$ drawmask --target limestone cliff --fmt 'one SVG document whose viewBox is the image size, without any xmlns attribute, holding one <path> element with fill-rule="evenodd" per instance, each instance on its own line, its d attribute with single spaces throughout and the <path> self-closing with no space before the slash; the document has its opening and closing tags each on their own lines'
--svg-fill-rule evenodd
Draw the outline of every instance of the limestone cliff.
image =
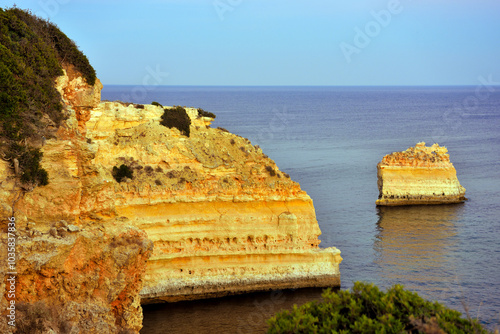
<svg viewBox="0 0 500 334">
<path fill-rule="evenodd" d="M 15 216 L 19 233 L 17 301 L 60 305 L 64 316 L 52 315 L 59 326 L 70 326 L 75 332 L 90 333 L 85 323 L 97 323 L 102 331 L 139 330 L 141 317 L 139 294 L 142 303 L 185 300 L 276 288 L 340 286 L 339 264 L 342 259 L 337 248 L 319 249 L 320 232 L 311 198 L 256 146 L 246 139 L 209 126 L 211 118 L 201 117 L 196 109 L 186 109 L 191 121 L 190 137 L 183 135 L 176 129 L 159 125 L 164 109 L 153 105 L 137 105 L 119 102 L 99 102 L 101 85 L 98 80 L 94 86 L 85 85 L 74 68 L 65 66 L 65 75 L 55 80 L 68 116 L 53 138 L 46 140 L 41 147 L 43 154 L 41 164 L 48 173 L 50 184 L 32 189 L 21 189 L 9 163 L 0 160 L 0 210 L 3 217 Z M 133 172 L 133 177 L 118 183 L 112 175 L 113 166 L 127 165 Z M 2 308 L 7 304 L 4 270 L 4 276 Z"/>
<path fill-rule="evenodd" d="M 0 160 L 0 211 L 2 215 L 1 230 L 6 233 L 9 216 L 15 218 L 16 257 L 13 270 L 5 265 L 0 266 L 0 282 L 2 318 L 0 322 L 0 332 L 7 333 L 15 331 L 26 333 L 38 330 L 45 332 L 100 333 L 138 332 L 142 326 L 142 312 L 139 293 L 146 268 L 146 263 L 152 252 L 153 244 L 144 232 L 136 228 L 125 218 L 114 217 L 104 220 L 80 208 L 86 196 L 95 196 L 86 190 L 88 184 L 93 184 L 94 176 L 91 172 L 93 152 L 81 130 L 89 111 L 99 104 L 102 85 L 98 80 L 94 86 L 86 85 L 71 66 L 65 66 L 65 75 L 57 79 L 57 87 L 61 94 L 68 117 L 59 128 L 55 137 L 48 140 L 40 147 L 44 155 L 41 164 L 49 173 L 49 185 L 26 189 L 19 181 L 9 163 Z M 16 304 L 16 327 L 7 326 L 5 312 L 12 299 Z M 2 232 L 1 238 L 0 259 L 7 264 L 8 235 Z M 10 285 L 8 279 L 13 276 L 8 272 L 15 272 L 15 298 L 9 297 Z"/>
<path fill-rule="evenodd" d="M 449 158 L 447 149 L 436 144 L 426 148 L 424 141 L 402 152 L 397 152 L 384 156 L 381 162 L 377 165 L 378 177 L 379 198 L 376 202 L 377 205 L 405 205 L 458 203 L 465 201 L 465 188 L 461 186 L 457 178 L 455 169 Z"/>
<path fill-rule="evenodd" d="M 164 111 L 161 107 L 151 105 L 139 106 L 117 102 L 104 102 L 93 110 L 85 131 L 95 152 L 92 164 L 101 182 L 91 190 L 97 195 L 85 197 L 92 201 L 82 201 L 86 210 L 104 217 L 111 215 L 126 217 L 139 228 L 144 230 L 155 245 L 153 254 L 149 261 L 141 295 L 144 303 L 202 298 L 273 288 L 291 288 L 307 286 L 336 286 L 340 284 L 338 266 L 341 260 L 338 249 L 319 249 L 319 230 L 312 201 L 299 185 L 278 169 L 274 162 L 248 140 L 222 130 L 208 127 L 210 118 L 199 117 L 196 109 L 186 109 L 192 121 L 190 137 L 183 136 L 176 128 L 170 129 L 160 125 L 160 118 Z M 134 170 L 134 178 L 118 184 L 111 176 L 111 169 L 123 163 Z M 98 203 L 94 198 L 107 199 Z"/>
</svg>

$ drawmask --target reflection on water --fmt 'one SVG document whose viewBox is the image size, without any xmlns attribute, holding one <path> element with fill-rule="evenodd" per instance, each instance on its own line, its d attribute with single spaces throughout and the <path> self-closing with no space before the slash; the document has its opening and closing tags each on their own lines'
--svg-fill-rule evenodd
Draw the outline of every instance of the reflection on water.
<svg viewBox="0 0 500 334">
<path fill-rule="evenodd" d="M 282 290 L 256 293 L 212 299 L 184 302 L 149 305 L 143 306 L 144 312 L 143 328 L 140 334 L 187 333 L 236 333 L 265 333 L 267 329 L 266 320 L 281 310 L 292 308 L 293 304 L 301 305 L 312 300 L 317 300 L 321 298 L 322 289 L 308 288 L 309 289 Z"/>
<path fill-rule="evenodd" d="M 423 297 L 448 303 L 448 305 L 456 303 L 452 300 L 456 297 L 451 295 L 457 291 L 458 280 L 456 267 L 461 265 L 455 255 L 459 245 L 455 223 L 463 213 L 463 205 L 414 206 L 390 207 L 378 207 L 379 220 L 377 224 L 378 230 L 374 247 L 376 254 L 375 262 L 380 268 L 381 281 L 385 281 L 387 285 L 404 284 L 407 289 L 419 292 Z"/>
</svg>

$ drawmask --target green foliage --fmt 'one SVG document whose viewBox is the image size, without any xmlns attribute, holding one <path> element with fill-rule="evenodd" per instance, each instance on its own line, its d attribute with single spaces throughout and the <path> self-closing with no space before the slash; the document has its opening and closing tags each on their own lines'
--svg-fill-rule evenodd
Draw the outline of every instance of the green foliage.
<svg viewBox="0 0 500 334">
<path fill-rule="evenodd" d="M 151 104 L 155 106 L 162 107 L 163 109 L 163 107 L 159 102 L 153 101 Z"/>
<path fill-rule="evenodd" d="M 62 110 L 61 96 L 54 86 L 54 79 L 63 74 L 61 63 L 71 64 L 82 73 L 86 81 L 91 85 L 95 83 L 96 75 L 87 58 L 68 37 L 53 24 L 43 19 L 33 16 L 30 12 L 15 7 L 8 9 L 0 9 L 0 141 L 5 143 L 0 150 L 9 157 L 18 159 L 22 171 L 21 182 L 42 185 L 49 181 L 46 173 L 39 164 L 41 154 L 39 150 L 28 147 L 26 139 L 32 139 L 36 142 L 41 140 L 42 136 L 50 137 L 46 115 L 57 127 L 65 117 Z"/>
<path fill-rule="evenodd" d="M 40 150 L 36 148 L 32 148 L 15 143 L 11 151 L 17 152 L 18 158 L 21 177 L 21 181 L 26 184 L 31 183 L 35 186 L 44 186 L 48 184 L 48 174 L 46 170 L 41 167 L 40 162 L 43 154 Z"/>
<path fill-rule="evenodd" d="M 160 124 L 167 127 L 171 128 L 175 127 L 184 135 L 188 137 L 190 136 L 190 127 L 191 121 L 186 111 L 183 107 L 179 106 L 175 106 L 172 108 L 165 108 L 164 113 L 161 117 Z"/>
<path fill-rule="evenodd" d="M 423 299 L 415 293 L 403 289 L 402 285 L 395 285 L 385 293 L 372 284 L 367 284 L 356 282 L 352 291 L 342 291 L 334 292 L 329 289 L 324 291 L 322 302 L 310 302 L 300 307 L 294 306 L 293 310 L 279 313 L 268 321 L 269 327 L 268 333 L 458 333 L 489 333 L 474 320 L 463 319 L 458 311 L 452 310 L 436 302 L 432 303 Z"/>
<path fill-rule="evenodd" d="M 133 179 L 133 171 L 129 166 L 122 164 L 119 168 L 115 166 L 113 167 L 112 174 L 116 181 L 120 183 L 121 182 L 126 178 Z"/>
<path fill-rule="evenodd" d="M 198 116 L 201 117 L 207 117 L 214 118 L 215 120 L 216 116 L 214 113 L 206 111 L 201 108 L 199 108 L 197 109 L 198 113 Z"/>
</svg>

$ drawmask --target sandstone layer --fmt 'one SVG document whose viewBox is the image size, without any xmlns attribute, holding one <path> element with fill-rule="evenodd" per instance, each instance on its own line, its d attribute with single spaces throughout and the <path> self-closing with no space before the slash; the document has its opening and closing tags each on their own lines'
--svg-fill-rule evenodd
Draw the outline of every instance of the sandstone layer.
<svg viewBox="0 0 500 334">
<path fill-rule="evenodd" d="M 49 185 L 26 190 L 20 186 L 9 162 L 0 161 L 0 211 L 3 217 L 15 217 L 19 236 L 16 301 L 47 305 L 59 305 L 65 316 L 52 315 L 60 326 L 69 326 L 74 333 L 138 331 L 141 325 L 142 313 L 139 303 L 186 300 L 268 289 L 340 286 L 340 251 L 335 248 L 319 249 L 320 232 L 311 198 L 256 146 L 246 139 L 209 126 L 211 118 L 199 116 L 197 109 L 186 108 L 191 121 L 190 137 L 183 135 L 176 129 L 159 125 L 164 109 L 153 105 L 140 105 L 118 102 L 100 102 L 100 81 L 93 86 L 87 86 L 73 68 L 66 67 L 66 75 L 55 80 L 68 116 L 55 136 L 42 144 L 42 167 L 48 172 Z M 126 164 L 133 172 L 133 177 L 118 183 L 112 175 L 113 168 Z M 5 271 L 2 271 L 2 310 L 7 305 Z M 85 326 L 90 323 L 100 324 L 94 331 Z M 2 229 L 8 228 L 4 219 Z M 6 257 L 3 247 L 0 256 Z"/>
<path fill-rule="evenodd" d="M 14 236 L 2 233 L 1 238 L 0 257 L 4 263 L 0 267 L 1 315 L 0 332 L 5 333 L 17 332 L 22 333 L 40 332 L 55 333 L 136 333 L 142 328 L 142 311 L 139 294 L 148 259 L 152 252 L 153 244 L 144 232 L 133 226 L 126 218 L 112 217 L 105 219 L 95 216 L 84 204 L 97 201 L 89 185 L 99 184 L 93 171 L 92 163 L 93 151 L 80 130 L 89 112 L 99 104 L 102 85 L 98 82 L 93 86 L 86 85 L 79 76 L 66 75 L 57 80 L 57 86 L 62 96 L 68 118 L 58 130 L 55 137 L 46 141 L 41 149 L 44 155 L 41 163 L 49 175 L 49 186 L 27 188 L 20 184 L 10 162 L 0 160 L 0 211 L 2 218 L 0 227 L 3 232 L 8 232 L 8 218 L 15 221 L 15 230 L 9 230 Z M 16 327 L 7 324 L 7 306 L 15 300 Z M 8 250 L 12 242 L 8 237 L 15 238 L 16 255 L 12 267 L 7 266 Z M 15 272 L 15 285 L 11 284 L 11 272 Z M 11 293 L 11 287 L 15 288 L 15 297 Z M 95 198 L 89 202 L 88 197 Z"/>
<path fill-rule="evenodd" d="M 111 207 L 88 203 L 88 209 L 103 216 L 110 214 L 126 217 L 138 227 L 146 232 L 155 245 L 153 254 L 149 261 L 141 294 L 144 303 L 202 298 L 273 288 L 293 288 L 311 286 L 336 286 L 340 285 L 339 274 L 340 253 L 336 248 L 318 249 L 320 232 L 311 198 L 266 156 L 259 147 L 251 145 L 250 141 L 222 130 L 208 127 L 211 118 L 199 117 L 196 109 L 186 108 L 192 122 L 189 138 L 184 136 L 175 128 L 169 129 L 159 124 L 164 110 L 159 106 L 147 105 L 138 107 L 117 102 L 104 102 L 94 109 L 87 125 L 86 133 L 96 151 L 93 164 L 105 187 L 98 191 Z M 134 178 L 118 183 L 110 176 L 111 169 L 124 163 L 134 170 Z"/>
<path fill-rule="evenodd" d="M 402 152 L 395 152 L 385 156 L 377 166 L 379 198 L 376 202 L 377 205 L 391 206 L 404 205 L 461 203 L 465 200 L 465 188 L 461 186 L 457 178 L 456 171 L 453 165 L 450 161 L 447 149 L 436 144 L 428 148 L 423 141 Z"/>
</svg>

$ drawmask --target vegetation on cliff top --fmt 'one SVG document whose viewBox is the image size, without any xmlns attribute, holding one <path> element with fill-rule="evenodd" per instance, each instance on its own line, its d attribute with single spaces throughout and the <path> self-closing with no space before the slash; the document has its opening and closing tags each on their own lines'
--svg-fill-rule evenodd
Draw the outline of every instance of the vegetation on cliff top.
<svg viewBox="0 0 500 334">
<path fill-rule="evenodd" d="M 293 310 L 279 313 L 268 321 L 270 327 L 268 333 L 444 333 L 488 333 L 476 320 L 464 319 L 458 311 L 452 310 L 436 302 L 432 303 L 423 299 L 415 293 L 403 289 L 402 285 L 395 285 L 385 293 L 372 284 L 364 284 L 357 281 L 351 291 L 342 291 L 334 292 L 329 289 L 323 292 L 323 302 L 309 302 L 300 307 L 294 306 Z"/>
<path fill-rule="evenodd" d="M 175 106 L 172 108 L 165 108 L 164 113 L 161 117 L 160 124 L 167 127 L 171 128 L 175 127 L 184 135 L 188 137 L 190 136 L 190 130 L 191 120 L 188 115 L 186 111 L 183 107 L 179 106 Z"/>
<path fill-rule="evenodd" d="M 199 108 L 197 109 L 198 113 L 198 117 L 209 117 L 215 119 L 216 117 L 216 115 L 214 113 L 203 110 L 205 109 Z"/>
<path fill-rule="evenodd" d="M 65 118 L 62 109 L 61 97 L 54 85 L 54 79 L 63 74 L 62 63 L 73 65 L 83 76 L 89 85 L 93 85 L 96 80 L 96 74 L 85 55 L 77 47 L 75 43 L 71 40 L 53 24 L 35 16 L 28 12 L 15 7 L 8 9 L 0 9 L 0 129 L 0 151 L 7 160 L 19 162 L 18 175 L 24 183 L 28 183 L 33 186 L 47 184 L 47 173 L 40 167 L 41 152 L 35 143 L 43 143 L 44 137 L 49 137 Z"/>
</svg>

